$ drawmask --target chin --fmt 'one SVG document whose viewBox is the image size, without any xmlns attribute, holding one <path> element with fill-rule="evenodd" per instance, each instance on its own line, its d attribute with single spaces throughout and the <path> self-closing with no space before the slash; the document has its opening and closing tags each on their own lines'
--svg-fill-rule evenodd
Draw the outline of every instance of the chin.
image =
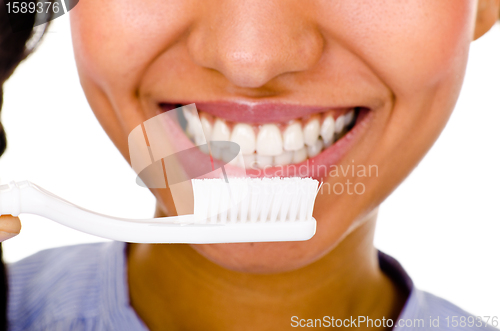
<svg viewBox="0 0 500 331">
<path fill-rule="evenodd" d="M 248 243 L 218 244 L 213 244 L 191 245 L 191 247 L 207 259 L 223 268 L 237 272 L 256 274 L 275 274 L 293 271 L 304 267 L 316 261 L 329 252 L 333 247 L 332 243 L 328 244 L 317 234 L 311 239 L 306 241 L 288 242 L 270 242 Z"/>
</svg>

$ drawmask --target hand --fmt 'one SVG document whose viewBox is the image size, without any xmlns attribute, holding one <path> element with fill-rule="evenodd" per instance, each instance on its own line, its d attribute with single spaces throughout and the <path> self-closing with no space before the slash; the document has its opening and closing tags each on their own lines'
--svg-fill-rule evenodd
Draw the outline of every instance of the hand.
<svg viewBox="0 0 500 331">
<path fill-rule="evenodd" d="M 3 215 L 1 216 L 0 217 L 0 242 L 2 242 L 11 238 L 19 234 L 19 233 L 21 229 L 21 223 L 19 218 L 18 217 L 14 217 L 10 215 Z"/>
</svg>

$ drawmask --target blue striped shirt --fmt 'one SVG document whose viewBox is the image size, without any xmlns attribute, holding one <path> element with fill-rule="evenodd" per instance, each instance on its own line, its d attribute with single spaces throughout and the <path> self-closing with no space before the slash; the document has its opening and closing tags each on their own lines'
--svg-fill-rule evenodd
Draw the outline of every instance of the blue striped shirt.
<svg viewBox="0 0 500 331">
<path fill-rule="evenodd" d="M 130 305 L 128 294 L 126 255 L 126 244 L 119 242 L 107 242 L 107 243 L 87 244 L 45 250 L 8 266 L 9 288 L 9 303 L 8 308 L 9 330 L 14 331 L 33 330 L 66 331 L 70 330 L 85 331 L 109 331 L 114 330 L 147 331 L 147 328 Z M 494 327 L 479 325 L 479 320 L 454 305 L 429 293 L 416 289 L 408 276 L 396 260 L 380 252 L 379 257 L 381 269 L 396 282 L 408 289 L 409 295 L 401 314 L 394 324 L 394 330 L 400 331 L 417 330 L 474 330 L 495 331 Z M 459 326 L 464 319 L 468 321 L 474 320 L 474 327 Z M 431 317 L 435 322 L 439 316 L 439 325 L 429 326 Z"/>
</svg>

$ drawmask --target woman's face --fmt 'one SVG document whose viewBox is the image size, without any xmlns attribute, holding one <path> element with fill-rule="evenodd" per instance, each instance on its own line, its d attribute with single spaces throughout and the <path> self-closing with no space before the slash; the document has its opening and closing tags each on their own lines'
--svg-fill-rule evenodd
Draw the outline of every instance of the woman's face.
<svg viewBox="0 0 500 331">
<path fill-rule="evenodd" d="M 317 233 L 313 239 L 303 242 L 209 245 L 199 245 L 194 248 L 207 258 L 227 268 L 248 272 L 266 273 L 292 270 L 311 263 L 331 250 L 347 234 L 372 215 L 382 200 L 409 174 L 440 134 L 456 102 L 462 82 L 475 23 L 476 0 L 409 1 L 391 0 L 322 0 L 312 1 L 290 0 L 207 0 L 203 1 L 173 0 L 134 1 L 130 0 L 82 0 L 72 12 L 72 32 L 77 63 L 82 85 L 93 111 L 122 154 L 128 159 L 127 137 L 134 127 L 164 111 L 170 105 L 196 103 L 199 111 L 213 127 L 211 132 L 224 135 L 225 124 L 231 130 L 256 135 L 256 153 L 245 156 L 248 162 L 256 161 L 252 167 L 270 169 L 269 165 L 292 164 L 286 168 L 290 175 L 300 164 L 307 174 L 322 177 L 325 183 L 315 205 L 314 216 L 318 222 Z M 171 204 L 164 190 L 152 190 L 164 214 Z M 351 110 L 356 110 L 355 126 L 341 125 Z M 281 135 L 273 135 L 277 128 Z"/>
</svg>

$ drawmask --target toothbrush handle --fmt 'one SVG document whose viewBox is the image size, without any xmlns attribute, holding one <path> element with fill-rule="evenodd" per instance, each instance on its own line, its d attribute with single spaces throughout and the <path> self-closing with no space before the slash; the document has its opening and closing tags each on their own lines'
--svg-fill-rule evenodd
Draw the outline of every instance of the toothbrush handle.
<svg viewBox="0 0 500 331">
<path fill-rule="evenodd" d="M 28 181 L 22 181 L 20 182 L 12 182 L 6 185 L 0 185 L 0 215 L 8 214 L 16 216 L 22 213 L 33 214 L 47 218 L 61 224 L 80 231 L 96 235 L 105 227 L 116 227 L 117 229 L 124 226 L 123 222 L 136 225 L 137 223 L 158 224 L 194 224 L 194 215 L 185 215 L 151 219 L 130 219 L 113 217 L 93 212 L 78 206 L 61 198 L 46 190 Z"/>
</svg>

